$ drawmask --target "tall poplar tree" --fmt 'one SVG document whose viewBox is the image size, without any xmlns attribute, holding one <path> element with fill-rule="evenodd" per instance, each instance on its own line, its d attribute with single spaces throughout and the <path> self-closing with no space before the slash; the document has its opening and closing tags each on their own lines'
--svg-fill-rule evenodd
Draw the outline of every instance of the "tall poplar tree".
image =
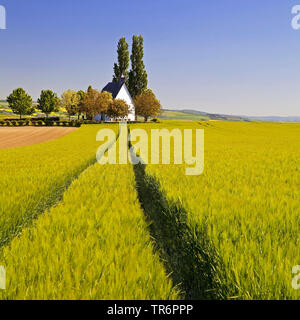
<svg viewBox="0 0 300 320">
<path fill-rule="evenodd" d="M 128 71 L 130 58 L 129 51 L 129 46 L 127 42 L 126 41 L 125 37 L 123 37 L 119 40 L 118 47 L 118 51 L 117 49 L 118 55 L 118 64 L 114 64 L 114 74 L 113 81 L 118 83 L 121 79 L 122 75 L 124 75 L 127 83 L 128 79 Z"/>
<path fill-rule="evenodd" d="M 133 40 L 131 60 L 131 70 L 129 73 L 129 91 L 133 98 L 139 95 L 145 90 L 147 89 L 148 83 L 148 78 L 147 74 L 143 60 L 144 56 L 144 41 L 142 35 L 138 36 L 133 36 Z"/>
</svg>

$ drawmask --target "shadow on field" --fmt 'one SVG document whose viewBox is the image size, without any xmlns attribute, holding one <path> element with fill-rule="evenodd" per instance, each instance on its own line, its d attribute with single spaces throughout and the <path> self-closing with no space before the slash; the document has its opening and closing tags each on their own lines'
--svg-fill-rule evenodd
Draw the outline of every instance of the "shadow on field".
<svg viewBox="0 0 300 320">
<path fill-rule="evenodd" d="M 161 258 L 164 262 L 168 273 L 170 273 L 174 284 L 180 288 L 183 293 L 183 298 L 192 300 L 201 299 L 205 300 L 216 299 L 225 299 L 229 296 L 226 289 L 223 284 L 225 279 L 222 275 L 221 263 L 208 239 L 205 224 L 197 230 L 191 229 L 187 222 L 187 211 L 181 206 L 174 203 L 169 203 L 161 190 L 158 182 L 152 177 L 146 174 L 144 164 L 134 165 L 134 169 L 139 200 L 147 218 L 151 235 L 154 239 L 155 245 L 160 253 Z"/>
</svg>

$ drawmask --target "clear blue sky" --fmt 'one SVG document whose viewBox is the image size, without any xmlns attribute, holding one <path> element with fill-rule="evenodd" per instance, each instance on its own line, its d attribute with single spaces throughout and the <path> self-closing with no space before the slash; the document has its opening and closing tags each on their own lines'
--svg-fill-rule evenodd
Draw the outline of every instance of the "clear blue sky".
<svg viewBox="0 0 300 320">
<path fill-rule="evenodd" d="M 143 34 L 145 41 L 145 62 L 149 76 L 149 85 L 156 93 L 165 108 L 186 108 L 219 113 L 253 115 L 300 115 L 300 30 L 296 31 L 291 28 L 291 8 L 300 1 L 280 0 L 136 0 L 0 0 L 0 4 L 5 6 L 7 11 L 7 30 L 0 30 L 0 98 L 6 97 L 14 88 L 22 86 L 36 99 L 42 89 L 51 88 L 60 94 L 66 89 L 86 89 L 90 84 L 100 89 L 111 80 L 113 72 L 113 64 L 116 60 L 116 46 L 120 37 L 125 36 L 130 43 L 133 34 Z"/>
</svg>

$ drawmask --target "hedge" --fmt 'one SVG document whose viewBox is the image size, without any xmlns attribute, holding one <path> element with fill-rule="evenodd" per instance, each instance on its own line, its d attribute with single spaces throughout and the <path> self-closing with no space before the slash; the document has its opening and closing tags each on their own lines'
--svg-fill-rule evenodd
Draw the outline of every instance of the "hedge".
<svg viewBox="0 0 300 320">
<path fill-rule="evenodd" d="M 7 118 L 3 120 L 6 121 L 45 121 L 43 122 L 50 121 L 54 121 L 56 122 L 61 120 L 60 117 L 53 117 L 45 118 L 47 117 L 42 117 L 40 118 L 22 118 L 24 119 L 16 118 Z"/>
<path fill-rule="evenodd" d="M 37 120 L 30 120 L 26 119 L 28 120 L 20 120 L 16 121 L 16 120 L 5 121 L 0 121 L 0 126 L 3 127 L 9 127 L 13 126 L 17 127 L 24 126 L 29 126 L 44 127 L 42 126 L 49 127 L 55 126 L 57 127 L 61 126 L 66 127 L 79 127 L 81 126 L 81 122 L 77 121 L 53 121 L 49 120 L 44 121 L 40 120 L 36 121 Z"/>
</svg>

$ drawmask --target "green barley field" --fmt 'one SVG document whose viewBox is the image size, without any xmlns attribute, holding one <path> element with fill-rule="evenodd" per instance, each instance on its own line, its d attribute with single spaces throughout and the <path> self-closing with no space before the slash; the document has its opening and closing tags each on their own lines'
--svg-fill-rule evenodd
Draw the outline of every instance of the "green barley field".
<svg viewBox="0 0 300 320">
<path fill-rule="evenodd" d="M 180 129 L 205 130 L 205 170 L 200 176 L 189 176 L 185 174 L 186 165 L 153 165 L 149 164 L 101 165 L 96 161 L 96 152 L 101 143 L 95 140 L 99 129 L 110 129 L 118 134 L 118 124 L 85 125 L 76 131 L 59 139 L 37 145 L 0 151 L 0 265 L 6 269 L 6 290 L 0 290 L 0 299 L 147 299 L 169 300 L 186 299 L 244 299 L 300 299 L 300 291 L 293 288 L 292 268 L 300 263 L 300 124 L 208 121 L 162 121 L 161 123 L 131 124 L 128 130 L 143 129 L 150 134 L 151 129 Z M 121 134 L 115 145 L 112 140 L 110 147 L 119 149 Z"/>
</svg>

